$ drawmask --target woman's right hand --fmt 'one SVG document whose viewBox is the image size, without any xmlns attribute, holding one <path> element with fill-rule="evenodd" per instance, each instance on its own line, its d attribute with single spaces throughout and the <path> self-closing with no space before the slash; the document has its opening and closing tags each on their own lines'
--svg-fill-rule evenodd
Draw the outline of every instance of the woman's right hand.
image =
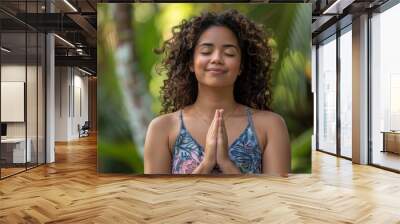
<svg viewBox="0 0 400 224">
<path fill-rule="evenodd" d="M 205 147 L 204 152 L 204 156 L 203 160 L 200 165 L 202 167 L 207 171 L 209 171 L 207 173 L 211 172 L 214 167 L 215 167 L 217 158 L 216 156 L 217 151 L 217 147 L 218 127 L 218 117 L 219 119 L 218 113 L 220 113 L 216 109 L 213 120 L 209 128 L 207 133 Z"/>
<path fill-rule="evenodd" d="M 209 128 L 207 133 L 205 145 L 205 150 L 204 148 L 205 153 L 203 161 L 204 161 L 210 166 L 214 167 L 216 164 L 217 156 L 216 158 L 217 148 L 218 126 L 218 122 L 219 114 L 218 116 L 219 111 L 217 110 L 216 109 L 213 120 Z"/>
</svg>

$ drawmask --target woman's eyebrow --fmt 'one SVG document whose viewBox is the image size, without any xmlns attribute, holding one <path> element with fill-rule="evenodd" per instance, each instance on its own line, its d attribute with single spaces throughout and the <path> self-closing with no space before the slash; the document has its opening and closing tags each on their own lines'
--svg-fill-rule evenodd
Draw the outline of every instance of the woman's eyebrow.
<svg viewBox="0 0 400 224">
<path fill-rule="evenodd" d="M 238 46 L 237 46 L 233 44 L 224 44 L 223 47 L 225 48 L 232 47 L 236 49 L 237 51 L 239 49 Z"/>
<path fill-rule="evenodd" d="M 211 47 L 215 45 L 211 43 L 200 43 L 199 46 L 207 46 Z"/>
<path fill-rule="evenodd" d="M 238 50 L 239 49 L 238 46 L 237 46 L 233 44 L 224 44 L 223 47 L 225 48 L 232 47 Z M 200 43 L 199 46 L 208 46 L 213 47 L 214 45 L 215 44 L 204 42 L 206 43 Z"/>
</svg>

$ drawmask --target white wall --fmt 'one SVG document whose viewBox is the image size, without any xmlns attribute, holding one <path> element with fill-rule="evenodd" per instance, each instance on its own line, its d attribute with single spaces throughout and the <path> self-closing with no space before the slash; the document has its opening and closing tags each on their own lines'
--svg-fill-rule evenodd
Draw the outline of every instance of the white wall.
<svg viewBox="0 0 400 224">
<path fill-rule="evenodd" d="M 27 88 L 27 110 L 28 130 L 28 137 L 30 137 L 29 134 L 34 132 L 36 136 L 36 121 L 37 117 L 36 113 L 37 102 L 36 101 L 36 80 L 29 76 L 33 75 L 36 76 L 36 66 L 29 66 L 14 64 L 5 64 L 1 66 L 1 81 L 4 82 L 14 82 L 12 81 L 24 82 L 26 83 L 25 77 L 27 72 L 30 87 L 35 86 L 32 88 Z M 25 130 L 26 122 L 7 122 L 7 137 L 25 137 Z M 1 110 L 6 110 L 9 108 L 1 108 Z"/>
<path fill-rule="evenodd" d="M 25 64 L 23 65 L 13 64 L 15 65 L 9 64 L 7 65 L 2 65 L 1 68 L 1 77 L 2 81 L 21 81 L 25 82 L 25 75 L 26 73 L 25 68 L 26 70 Z M 28 68 L 29 70 L 29 65 Z"/>
<path fill-rule="evenodd" d="M 2 81 L 1 84 L 1 122 L 24 122 L 25 120 L 24 116 L 25 88 L 25 82 L 6 82 Z M 36 108 L 36 105 L 33 106 Z"/>
<path fill-rule="evenodd" d="M 68 67 L 56 67 L 55 70 L 55 141 L 68 141 L 68 122 L 68 102 L 69 98 L 68 95 L 68 87 L 70 83 L 68 73 Z"/>
<path fill-rule="evenodd" d="M 70 141 L 79 137 L 78 128 L 78 124 L 83 125 L 88 119 L 88 78 L 81 72 L 78 69 L 70 67 L 56 67 L 55 100 L 55 123 L 56 128 L 55 137 L 55 141 Z"/>
<path fill-rule="evenodd" d="M 2 65 L 1 68 L 1 81 L 18 81 L 25 82 L 26 69 L 25 65 L 12 64 L 14 65 L 8 64 L 10 65 Z M 25 137 L 25 122 L 9 122 L 11 123 L 7 123 L 7 137 Z M 7 110 L 7 108 L 1 108 L 1 110 Z M 29 66 L 27 70 L 30 70 Z"/>
</svg>

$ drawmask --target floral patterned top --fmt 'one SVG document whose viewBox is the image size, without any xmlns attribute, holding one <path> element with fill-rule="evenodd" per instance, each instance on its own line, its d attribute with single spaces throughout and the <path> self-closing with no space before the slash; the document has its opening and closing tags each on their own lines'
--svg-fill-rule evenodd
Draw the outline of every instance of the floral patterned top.
<svg viewBox="0 0 400 224">
<path fill-rule="evenodd" d="M 246 107 L 248 122 L 247 126 L 237 139 L 233 142 L 229 148 L 229 157 L 240 170 L 243 173 L 261 173 L 262 159 L 262 155 L 251 116 L 250 108 Z M 173 147 L 172 168 L 172 174 L 191 174 L 197 167 L 203 159 L 204 155 L 204 150 L 202 146 L 196 142 L 196 141 L 185 127 L 183 120 L 182 109 L 180 112 L 180 132 Z M 213 170 L 212 173 L 221 173 L 221 172 L 217 165 Z"/>
</svg>

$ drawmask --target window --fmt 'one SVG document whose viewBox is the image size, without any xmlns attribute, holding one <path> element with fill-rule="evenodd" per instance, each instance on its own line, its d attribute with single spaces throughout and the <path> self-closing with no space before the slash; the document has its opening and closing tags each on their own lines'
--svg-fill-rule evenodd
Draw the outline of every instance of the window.
<svg viewBox="0 0 400 224">
<path fill-rule="evenodd" d="M 332 36 L 323 44 L 319 45 L 318 52 L 318 105 L 318 149 L 324 151 L 332 153 L 336 153 L 336 40 L 336 36 Z"/>
<path fill-rule="evenodd" d="M 370 103 L 371 105 L 371 117 L 372 163 L 376 165 L 382 166 L 393 169 L 400 170 L 400 147 L 400 102 L 399 98 L 400 94 L 400 64 L 398 60 L 398 55 L 400 51 L 400 31 L 397 27 L 400 20 L 400 6 L 399 4 L 381 13 L 373 15 L 371 19 L 371 95 Z"/>
<path fill-rule="evenodd" d="M 349 26 L 343 30 L 340 39 L 340 154 L 345 157 L 352 158 L 352 35 L 351 26 Z"/>
</svg>

